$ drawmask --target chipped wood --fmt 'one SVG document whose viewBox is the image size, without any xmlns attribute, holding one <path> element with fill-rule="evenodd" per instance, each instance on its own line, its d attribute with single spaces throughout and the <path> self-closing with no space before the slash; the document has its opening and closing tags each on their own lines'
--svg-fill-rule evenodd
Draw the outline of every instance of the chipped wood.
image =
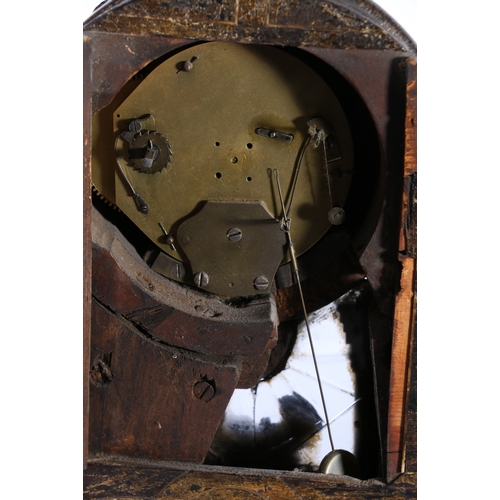
<svg viewBox="0 0 500 500">
<path fill-rule="evenodd" d="M 363 2 L 363 8 L 345 0 L 222 0 L 215 2 L 196 0 L 151 0 L 133 1 L 113 0 L 97 10 L 85 23 L 85 30 L 112 33 L 124 33 L 196 39 L 234 41 L 294 46 L 306 46 L 389 50 L 417 52 L 414 43 L 405 32 L 395 25 L 383 10 L 370 2 Z"/>
<path fill-rule="evenodd" d="M 401 277 L 401 290 L 397 295 L 394 323 L 391 364 L 391 372 L 387 450 L 387 474 L 388 480 L 392 480 L 399 473 L 404 471 L 404 420 L 408 387 L 408 365 L 413 323 L 414 306 L 415 260 L 407 257 L 402 260 L 403 267 Z"/>
<path fill-rule="evenodd" d="M 314 51 L 338 49 L 337 55 L 344 52 L 351 61 L 351 67 L 361 67 L 360 58 L 375 64 L 383 53 L 391 60 L 398 50 L 402 56 L 415 52 L 414 44 L 390 24 L 370 2 L 357 3 L 343 0 L 322 1 L 248 0 L 223 0 L 216 2 L 199 2 L 195 0 L 175 0 L 171 2 L 112 0 L 98 10 L 85 25 L 88 37 L 99 40 L 96 46 L 103 51 L 92 61 L 95 110 L 109 102 L 123 84 L 136 72 L 158 57 L 195 40 L 225 40 L 307 47 Z M 378 482 L 353 482 L 350 478 L 312 477 L 269 471 L 271 476 L 255 472 L 253 480 L 241 481 L 239 477 L 246 470 L 225 474 L 212 470 L 200 474 L 191 472 L 185 463 L 173 469 L 152 469 L 144 464 L 134 467 L 114 466 L 104 469 L 93 460 L 85 475 L 86 486 L 85 498 L 185 498 L 374 498 L 416 498 L 416 474 L 404 474 L 389 485 Z M 405 156 L 403 200 L 403 215 L 397 248 L 402 266 L 401 289 L 396 296 L 393 355 L 391 379 L 400 382 L 391 385 L 389 429 L 387 433 L 388 455 L 388 478 L 393 479 L 402 470 L 416 472 L 416 380 L 415 341 L 412 348 L 411 334 L 415 321 L 414 306 L 414 279 L 416 271 L 416 104 L 416 69 L 410 59 L 408 70 Z M 169 312 L 152 304 L 150 308 L 121 310 L 122 319 L 143 328 L 153 330 L 166 318 L 161 315 Z M 98 359 L 96 370 L 109 379 L 107 368 L 101 368 L 110 358 L 96 356 L 90 359 L 84 348 L 84 450 L 88 431 L 85 415 L 85 397 L 91 361 Z M 84 204 L 89 208 L 90 151 L 84 135 Z M 90 326 L 89 287 L 84 289 L 84 321 Z M 85 274 L 84 283 L 86 287 L 91 268 L 87 245 L 84 249 Z M 366 87 L 363 94 L 371 104 L 370 90 L 375 88 L 367 77 L 358 81 Z M 139 276 L 140 287 L 149 287 L 152 281 Z M 109 57 L 118 62 L 110 73 L 107 66 Z M 84 329 L 84 344 L 89 345 L 91 334 Z M 85 130 L 90 132 L 90 122 L 84 112 Z M 375 120 L 385 120 L 389 116 L 374 113 Z M 261 353 L 266 351 L 276 339 L 273 335 Z M 90 244 L 89 225 L 84 222 L 84 230 Z M 85 105 L 92 101 L 88 92 L 84 93 Z M 387 311 L 394 305 L 393 297 L 389 297 Z M 154 423 L 159 431 L 164 428 L 157 419 Z M 165 17 L 165 4 L 170 6 L 169 17 Z M 396 275 L 394 273 L 384 291 L 388 290 Z M 103 386 L 111 388 L 115 380 Z M 386 123 L 377 125 L 381 131 Z M 91 390 L 103 390 L 95 385 Z"/>
<path fill-rule="evenodd" d="M 90 389 L 90 453 L 122 454 L 140 458 L 193 461 L 202 462 L 207 454 L 238 380 L 241 370 L 238 360 L 205 358 L 159 344 L 149 339 L 138 331 L 127 321 L 114 314 L 94 300 L 92 310 L 92 348 L 91 353 L 93 373 Z M 207 398 L 195 390 L 198 383 L 212 387 L 212 392 Z"/>
<path fill-rule="evenodd" d="M 155 273 L 136 255 L 120 232 L 95 211 L 93 211 L 93 296 L 106 306 L 158 341 L 204 354 L 224 355 L 260 356 L 276 345 L 278 317 L 273 296 L 259 297 L 251 301 L 244 307 L 233 307 L 207 294 L 183 287 Z"/>
<path fill-rule="evenodd" d="M 405 129 L 405 188 L 403 194 L 399 249 L 402 268 L 400 283 L 400 290 L 396 298 L 394 317 L 390 388 L 388 431 L 387 444 L 387 477 L 389 481 L 405 470 L 405 450 L 408 439 L 405 435 L 407 409 L 412 372 L 416 376 L 416 371 L 411 371 L 417 360 L 412 358 L 412 343 L 414 334 L 416 307 L 415 287 L 416 283 L 416 199 L 416 188 L 414 184 L 416 180 L 416 99 L 417 95 L 416 76 L 416 62 L 409 59 L 407 67 L 408 74 Z M 411 431 L 416 434 L 416 427 L 412 426 Z"/>
<path fill-rule="evenodd" d="M 362 481 L 346 476 L 334 476 L 321 474 L 245 469 L 225 468 L 174 463 L 161 463 L 154 464 L 146 462 L 135 465 L 117 460 L 112 463 L 108 460 L 103 462 L 95 461 L 89 465 L 84 477 L 84 500 L 110 500 L 114 498 L 131 499 L 164 499 L 209 500 L 249 499 L 259 498 L 263 500 L 310 500 L 332 498 L 349 500 L 374 499 L 405 499 L 416 498 L 416 484 L 415 477 L 403 477 L 389 485 L 377 480 Z"/>
</svg>

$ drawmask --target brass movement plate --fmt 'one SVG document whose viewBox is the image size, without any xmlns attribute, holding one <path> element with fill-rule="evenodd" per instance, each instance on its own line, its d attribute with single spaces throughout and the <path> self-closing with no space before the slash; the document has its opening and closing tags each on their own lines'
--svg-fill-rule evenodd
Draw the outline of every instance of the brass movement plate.
<svg viewBox="0 0 500 500">
<path fill-rule="evenodd" d="M 222 42 L 211 42 L 190 47 L 170 57 L 150 73 L 126 98 L 122 96 L 95 116 L 94 123 L 98 136 L 93 139 L 93 181 L 96 188 L 116 205 L 165 253 L 189 266 L 190 260 L 177 242 L 177 232 L 181 223 L 197 214 L 206 201 L 260 202 L 273 217 L 281 219 L 282 211 L 273 170 L 277 168 L 287 208 L 291 196 L 292 182 L 301 149 L 309 136 L 307 121 L 320 116 L 333 131 L 339 159 L 329 165 L 329 170 L 349 174 L 326 176 L 324 146 L 315 148 L 311 142 L 305 152 L 291 212 L 291 233 L 298 256 L 314 245 L 331 226 L 326 215 L 332 206 L 343 206 L 350 186 L 353 158 L 351 137 L 347 121 L 340 104 L 328 85 L 302 61 L 277 48 Z M 144 121 L 143 127 L 167 138 L 173 153 L 170 164 L 160 172 L 149 174 L 135 170 L 125 154 L 125 146 L 117 149 L 121 164 L 132 186 L 149 205 L 148 215 L 138 212 L 130 191 L 117 169 L 114 150 L 116 138 L 129 127 L 130 121 L 151 114 L 151 119 Z M 292 141 L 257 134 L 259 128 L 294 136 Z M 168 243 L 158 223 L 174 238 L 174 245 Z"/>
<path fill-rule="evenodd" d="M 206 273 L 207 283 L 202 288 L 215 294 L 244 296 L 269 291 L 275 274 L 286 250 L 287 239 L 286 234 L 280 227 L 280 223 L 269 214 L 261 202 L 220 202 L 208 201 L 196 215 L 183 222 L 177 231 L 178 243 L 190 260 L 193 274 Z M 233 240 L 229 237 L 231 230 L 234 236 Z"/>
</svg>

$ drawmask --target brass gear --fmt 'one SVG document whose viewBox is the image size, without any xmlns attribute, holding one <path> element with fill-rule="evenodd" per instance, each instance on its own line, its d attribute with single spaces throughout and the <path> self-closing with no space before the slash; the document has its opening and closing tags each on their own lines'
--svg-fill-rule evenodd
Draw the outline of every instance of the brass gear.
<svg viewBox="0 0 500 500">
<path fill-rule="evenodd" d="M 171 157 L 173 153 L 168 139 L 158 132 L 148 130 L 144 130 L 135 135 L 129 147 L 129 160 L 134 169 L 143 173 L 152 174 L 160 171 L 167 167 L 168 163 L 171 162 Z M 149 167 L 144 165 L 144 159 L 133 155 L 132 151 L 140 151 L 151 147 L 154 151 L 151 166 Z"/>
<path fill-rule="evenodd" d="M 92 186 L 92 192 L 96 194 L 99 198 L 101 200 L 107 205 L 112 208 L 118 212 L 122 212 L 122 210 L 114 203 L 107 198 L 93 185 Z"/>
</svg>

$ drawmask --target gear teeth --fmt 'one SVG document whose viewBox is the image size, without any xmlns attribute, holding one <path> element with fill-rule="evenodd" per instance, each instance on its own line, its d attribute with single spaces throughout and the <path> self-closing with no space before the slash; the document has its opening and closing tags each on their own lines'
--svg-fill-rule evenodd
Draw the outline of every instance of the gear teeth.
<svg viewBox="0 0 500 500">
<path fill-rule="evenodd" d="M 122 212 L 121 209 L 103 195 L 100 192 L 93 184 L 92 186 L 92 190 L 105 204 L 118 211 L 118 212 Z"/>
<path fill-rule="evenodd" d="M 163 144 L 168 152 L 167 158 L 161 161 L 165 162 L 162 166 L 152 169 L 152 171 L 149 171 L 143 168 L 134 161 L 129 159 L 129 164 L 137 171 L 147 174 L 153 174 L 161 172 L 162 170 L 166 168 L 168 164 L 172 162 L 172 157 L 173 153 L 172 148 L 167 138 L 160 132 L 145 129 L 138 132 L 129 147 L 132 147 L 133 142 L 142 137 L 149 136 L 153 136 L 158 137 Z"/>
</svg>

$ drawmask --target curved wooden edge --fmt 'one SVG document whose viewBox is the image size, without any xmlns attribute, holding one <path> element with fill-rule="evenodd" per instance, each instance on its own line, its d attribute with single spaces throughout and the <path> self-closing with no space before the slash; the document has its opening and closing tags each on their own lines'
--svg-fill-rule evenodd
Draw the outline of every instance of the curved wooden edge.
<svg viewBox="0 0 500 500">
<path fill-rule="evenodd" d="M 416 45 L 412 39 L 393 18 L 371 0 L 305 0 L 301 2 L 291 2 L 287 0 L 226 0 L 209 4 L 198 0 L 173 0 L 167 3 L 160 0 L 146 2 L 141 0 L 113 0 L 102 4 L 84 23 L 85 30 L 158 35 L 163 36 L 208 39 L 238 40 L 250 43 L 270 43 L 272 37 L 276 41 L 284 37 L 283 43 L 292 46 L 306 45 L 332 47 L 395 50 L 404 51 L 416 56 Z"/>
</svg>

